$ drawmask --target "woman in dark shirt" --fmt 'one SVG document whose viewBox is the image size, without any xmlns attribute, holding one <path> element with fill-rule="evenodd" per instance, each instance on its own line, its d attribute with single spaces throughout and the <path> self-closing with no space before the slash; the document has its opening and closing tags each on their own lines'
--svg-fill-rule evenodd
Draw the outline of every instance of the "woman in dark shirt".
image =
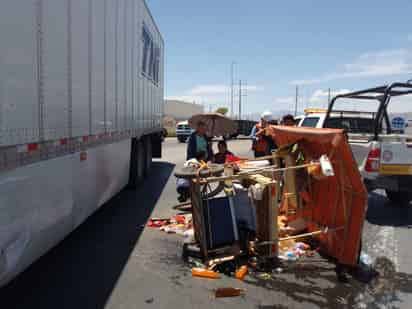
<svg viewBox="0 0 412 309">
<path fill-rule="evenodd" d="M 224 141 L 219 141 L 218 144 L 218 151 L 214 156 L 214 163 L 220 164 L 224 164 L 226 161 L 226 156 L 228 155 L 232 155 L 234 154 L 227 150 L 227 143 Z"/>
</svg>

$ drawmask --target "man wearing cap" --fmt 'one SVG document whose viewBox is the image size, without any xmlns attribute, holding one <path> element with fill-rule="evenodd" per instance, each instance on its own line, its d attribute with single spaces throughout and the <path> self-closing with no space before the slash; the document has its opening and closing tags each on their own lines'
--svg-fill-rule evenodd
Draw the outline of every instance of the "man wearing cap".
<svg viewBox="0 0 412 309">
<path fill-rule="evenodd" d="M 262 113 L 260 122 L 255 125 L 252 130 L 251 135 L 253 141 L 252 144 L 252 148 L 254 152 L 255 158 L 260 157 L 270 155 L 272 150 L 275 146 L 273 141 L 271 137 L 265 134 L 265 129 L 269 124 L 272 120 L 272 112 L 267 111 Z"/>
</svg>

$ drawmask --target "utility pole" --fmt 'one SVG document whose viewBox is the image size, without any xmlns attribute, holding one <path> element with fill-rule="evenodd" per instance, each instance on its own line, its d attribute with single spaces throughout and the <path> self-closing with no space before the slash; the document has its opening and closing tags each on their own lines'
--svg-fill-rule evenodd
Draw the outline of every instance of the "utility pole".
<svg viewBox="0 0 412 309">
<path fill-rule="evenodd" d="M 296 86 L 295 101 L 295 110 L 294 115 L 297 116 L 298 104 L 299 88 L 297 84 Z"/>
<path fill-rule="evenodd" d="M 231 116 L 233 119 L 234 115 L 234 65 L 237 63 L 233 61 L 231 63 Z"/>
<path fill-rule="evenodd" d="M 242 82 L 243 81 L 239 80 L 239 120 L 241 119 L 242 109 L 242 105 L 241 107 L 242 101 Z"/>
</svg>

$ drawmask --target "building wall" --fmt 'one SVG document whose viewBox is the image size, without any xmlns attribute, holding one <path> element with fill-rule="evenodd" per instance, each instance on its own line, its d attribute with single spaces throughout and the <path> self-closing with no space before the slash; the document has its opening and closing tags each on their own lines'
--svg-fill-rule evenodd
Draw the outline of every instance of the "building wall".
<svg viewBox="0 0 412 309">
<path fill-rule="evenodd" d="M 176 120 L 176 121 L 185 120 L 189 119 L 192 116 L 196 114 L 203 113 L 204 109 L 202 105 L 190 103 L 182 101 L 174 100 L 165 100 L 163 117 L 170 117 Z"/>
</svg>

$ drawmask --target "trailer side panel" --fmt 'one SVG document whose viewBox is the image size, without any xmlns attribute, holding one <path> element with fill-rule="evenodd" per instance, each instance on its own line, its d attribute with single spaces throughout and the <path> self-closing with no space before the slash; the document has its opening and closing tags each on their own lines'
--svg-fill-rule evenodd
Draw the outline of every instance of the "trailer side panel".
<svg viewBox="0 0 412 309">
<path fill-rule="evenodd" d="M 6 44 L 0 45 L 0 286 L 5 284 L 62 239 L 89 216 L 130 182 L 129 176 L 136 172 L 141 176 L 149 171 L 151 156 L 151 144 L 160 145 L 160 113 L 163 103 L 163 41 L 144 0 L 38 0 L 29 2 L 22 0 L 5 0 L 7 9 L 0 11 L 0 33 Z M 132 163 L 139 171 L 131 171 Z M 132 151 L 132 144 L 139 147 Z"/>
</svg>

